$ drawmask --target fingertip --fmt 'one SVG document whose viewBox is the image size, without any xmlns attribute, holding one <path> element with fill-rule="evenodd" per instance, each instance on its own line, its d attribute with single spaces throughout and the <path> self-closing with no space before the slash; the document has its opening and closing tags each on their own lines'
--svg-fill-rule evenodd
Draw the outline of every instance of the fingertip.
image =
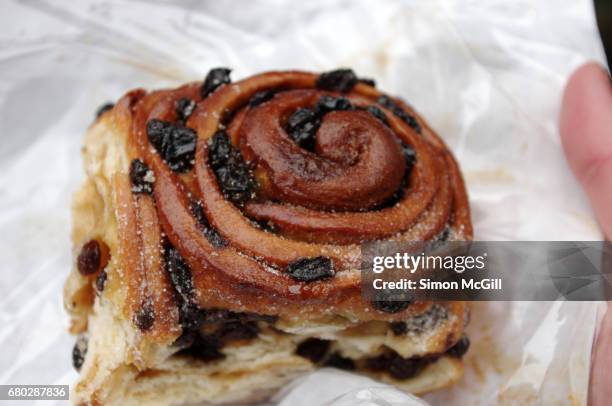
<svg viewBox="0 0 612 406">
<path fill-rule="evenodd" d="M 563 97 L 560 120 L 560 131 L 562 143 L 569 163 L 576 177 L 582 184 L 592 204 L 599 221 L 606 235 L 612 235 L 612 213 L 610 209 L 612 202 L 612 82 L 608 73 L 605 68 L 597 63 L 592 62 L 581 66 L 571 76 L 566 87 Z"/>
<path fill-rule="evenodd" d="M 564 92 L 560 120 L 560 129 L 561 137 L 566 154 L 571 166 L 579 180 L 583 180 L 592 162 L 612 153 L 612 139 L 609 133 L 612 122 L 612 84 L 608 73 L 602 65 L 591 61 L 581 66 L 571 75 Z"/>
</svg>

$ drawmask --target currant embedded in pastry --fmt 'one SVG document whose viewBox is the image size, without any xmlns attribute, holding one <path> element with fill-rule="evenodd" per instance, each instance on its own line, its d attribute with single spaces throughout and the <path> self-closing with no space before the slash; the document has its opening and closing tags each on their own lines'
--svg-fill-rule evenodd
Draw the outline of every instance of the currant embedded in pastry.
<svg viewBox="0 0 612 406">
<path fill-rule="evenodd" d="M 470 344 L 463 332 L 469 315 L 465 302 L 433 303 L 386 297 L 367 303 L 360 294 L 360 243 L 376 240 L 414 241 L 469 240 L 472 234 L 467 197 L 458 166 L 444 143 L 410 106 L 375 89 L 373 80 L 359 78 L 348 68 L 318 75 L 304 72 L 268 72 L 232 84 L 228 68 L 213 69 L 203 82 L 160 91 L 133 90 L 100 114 L 88 132 L 83 150 L 87 179 L 74 198 L 75 268 L 65 285 L 65 301 L 72 318 L 71 332 L 80 336 L 72 357 L 81 374 L 72 397 L 78 404 L 107 405 L 163 405 L 203 402 L 215 404 L 263 400 L 296 376 L 321 366 L 342 368 L 390 382 L 407 391 L 421 393 L 442 387 L 459 379 L 463 370 L 461 359 Z"/>
</svg>

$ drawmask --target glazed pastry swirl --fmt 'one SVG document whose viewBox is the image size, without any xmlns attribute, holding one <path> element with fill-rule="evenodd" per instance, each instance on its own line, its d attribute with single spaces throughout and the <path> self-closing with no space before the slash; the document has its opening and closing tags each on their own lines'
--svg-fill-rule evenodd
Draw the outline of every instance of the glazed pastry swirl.
<svg viewBox="0 0 612 406">
<path fill-rule="evenodd" d="M 407 104 L 378 92 L 368 81 L 360 81 L 348 70 L 320 75 L 302 72 L 268 72 L 232 84 L 222 76 L 226 71 L 200 82 L 175 89 L 149 93 L 139 90 L 128 93 L 118 104 L 114 114 L 129 125 L 130 159 L 142 162 L 143 166 L 132 167 L 132 174 L 152 172 L 146 188 L 118 179 L 119 227 L 126 258 L 141 258 L 140 252 L 146 252 L 149 259 L 128 264 L 136 314 L 147 304 L 154 313 L 172 313 L 172 298 L 160 294 L 160 288 L 170 283 L 161 270 L 168 261 L 168 246 L 177 251 L 188 268 L 190 279 L 179 294 L 199 308 L 221 308 L 265 314 L 323 314 L 331 312 L 358 319 L 404 319 L 429 307 L 428 303 L 417 303 L 397 313 L 382 313 L 360 299 L 360 243 L 375 240 L 428 241 L 441 238 L 471 239 L 472 231 L 466 193 L 458 166 L 444 143 Z M 176 146 L 156 136 L 172 130 Z M 194 156 L 189 155 L 189 134 L 197 136 Z"/>
</svg>

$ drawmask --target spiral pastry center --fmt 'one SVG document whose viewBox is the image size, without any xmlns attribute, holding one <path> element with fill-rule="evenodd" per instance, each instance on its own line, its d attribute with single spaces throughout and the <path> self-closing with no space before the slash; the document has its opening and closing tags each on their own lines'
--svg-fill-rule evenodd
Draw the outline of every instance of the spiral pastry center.
<svg viewBox="0 0 612 406">
<path fill-rule="evenodd" d="M 329 112 L 316 119 L 321 124 L 313 135 L 315 139 L 313 152 L 299 146 L 287 133 L 287 122 L 293 112 L 305 107 L 314 110 L 316 101 L 322 96 L 322 92 L 296 90 L 279 94 L 269 101 L 248 111 L 240 129 L 240 140 L 242 153 L 255 165 L 258 181 L 266 198 L 311 208 L 326 210 L 354 210 L 367 209 L 381 203 L 393 195 L 400 187 L 406 167 L 400 143 L 388 127 L 367 111 L 355 109 Z"/>
</svg>

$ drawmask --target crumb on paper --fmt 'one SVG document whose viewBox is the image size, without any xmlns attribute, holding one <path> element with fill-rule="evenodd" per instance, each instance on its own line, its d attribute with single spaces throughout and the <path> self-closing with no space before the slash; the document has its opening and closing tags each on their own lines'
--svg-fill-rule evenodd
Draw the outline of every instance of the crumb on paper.
<svg viewBox="0 0 612 406">
<path fill-rule="evenodd" d="M 491 170 L 469 171 L 465 171 L 464 175 L 467 181 L 471 183 L 508 183 L 515 182 L 515 178 L 507 168 L 503 167 L 498 167 Z"/>
</svg>

